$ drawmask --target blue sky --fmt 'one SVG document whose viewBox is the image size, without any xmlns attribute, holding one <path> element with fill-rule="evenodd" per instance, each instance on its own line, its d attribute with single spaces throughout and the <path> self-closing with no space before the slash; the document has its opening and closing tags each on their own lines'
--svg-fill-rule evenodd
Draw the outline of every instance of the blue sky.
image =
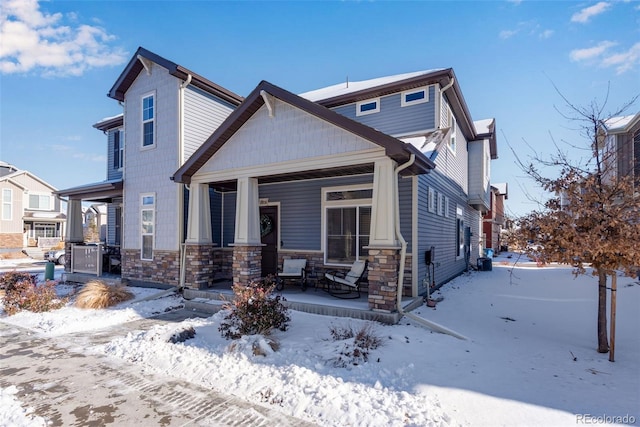
<svg viewBox="0 0 640 427">
<path fill-rule="evenodd" d="M 508 210 L 519 215 L 537 207 L 525 195 L 536 191 L 516 165 L 507 141 L 525 160 L 532 153 L 527 144 L 546 154 L 553 153 L 553 140 L 584 144 L 577 123 L 567 121 L 557 110 L 568 112 L 554 85 L 575 105 L 585 106 L 596 100 L 603 104 L 609 86 L 606 112 L 613 112 L 640 92 L 640 2 L 523 1 L 425 2 L 342 2 L 86 1 L 3 0 L 0 28 L 0 159 L 37 175 L 59 189 L 100 181 L 106 179 L 106 137 L 91 125 L 121 112 L 117 102 L 105 96 L 138 46 L 142 46 L 241 95 L 246 95 L 263 79 L 298 94 L 346 80 L 354 81 L 435 68 L 453 67 L 474 120 L 496 118 L 499 159 L 492 162 L 492 182 L 509 182 Z M 628 113 L 640 111 L 638 102 Z"/>
</svg>

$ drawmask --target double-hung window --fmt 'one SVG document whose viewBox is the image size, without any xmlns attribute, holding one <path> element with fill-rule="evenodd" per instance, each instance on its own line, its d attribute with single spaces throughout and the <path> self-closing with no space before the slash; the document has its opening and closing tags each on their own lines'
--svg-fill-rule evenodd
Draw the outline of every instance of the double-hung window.
<svg viewBox="0 0 640 427">
<path fill-rule="evenodd" d="M 143 97 L 142 102 L 142 134 L 143 132 L 142 145 L 143 147 L 147 147 L 151 146 L 155 144 L 155 109 L 154 94 Z"/>
<path fill-rule="evenodd" d="M 2 189 L 2 220 L 12 220 L 12 189 Z"/>
<path fill-rule="evenodd" d="M 120 128 L 113 133 L 114 142 L 113 151 L 113 166 L 115 170 L 119 170 L 123 168 L 124 164 L 124 133 Z"/>
<path fill-rule="evenodd" d="M 155 214 L 156 210 L 155 199 L 155 194 L 142 194 L 141 199 L 141 259 L 146 260 L 153 260 L 153 254 L 155 230 Z"/>
<path fill-rule="evenodd" d="M 365 259 L 368 255 L 364 247 L 369 245 L 371 221 L 372 188 L 341 187 L 343 188 L 330 188 L 324 189 L 325 221 L 325 264 L 349 265 L 358 260 Z"/>
<path fill-rule="evenodd" d="M 35 194 L 29 194 L 29 209 L 36 210 L 51 210 L 51 195 Z"/>
</svg>

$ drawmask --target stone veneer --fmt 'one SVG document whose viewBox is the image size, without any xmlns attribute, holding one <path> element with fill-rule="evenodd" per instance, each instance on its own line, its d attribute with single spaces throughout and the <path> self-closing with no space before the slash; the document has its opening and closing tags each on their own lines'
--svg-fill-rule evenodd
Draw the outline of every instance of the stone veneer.
<svg viewBox="0 0 640 427">
<path fill-rule="evenodd" d="M 0 236 L 0 248 L 23 248 L 23 235 L 20 233 L 2 233 Z"/>
<path fill-rule="evenodd" d="M 255 280 L 259 280 L 261 277 L 262 245 L 233 245 L 233 283 L 246 285 Z"/>
<path fill-rule="evenodd" d="M 185 286 L 194 289 L 205 289 L 212 286 L 214 275 L 214 268 L 213 245 L 185 244 Z"/>
<path fill-rule="evenodd" d="M 153 250 L 154 260 L 140 260 L 140 250 L 134 250 L 126 249 L 121 251 L 122 263 L 122 267 L 121 275 L 123 279 L 137 280 L 149 282 L 153 282 L 177 286 L 179 285 L 180 269 L 180 251 L 169 251 Z"/>
<path fill-rule="evenodd" d="M 398 269 L 400 257 L 399 249 L 395 248 L 371 248 L 370 246 L 369 251 L 368 261 L 369 272 L 368 276 L 369 286 L 368 300 L 370 309 L 379 311 L 390 312 L 397 311 L 396 301 L 397 297 L 397 291 Z"/>
</svg>

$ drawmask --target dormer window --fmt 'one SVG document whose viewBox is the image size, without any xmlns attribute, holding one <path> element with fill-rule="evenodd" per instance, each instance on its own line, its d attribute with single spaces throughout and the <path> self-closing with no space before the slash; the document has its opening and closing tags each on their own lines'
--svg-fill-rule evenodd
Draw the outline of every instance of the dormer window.
<svg viewBox="0 0 640 427">
<path fill-rule="evenodd" d="M 401 97 L 401 106 L 403 107 L 429 102 L 428 90 L 427 86 L 422 88 L 414 89 L 407 91 L 402 92 Z"/>
<path fill-rule="evenodd" d="M 147 96 L 143 97 L 142 102 L 142 124 L 143 130 L 142 146 L 145 147 L 153 146 L 155 143 L 155 108 L 154 95 L 152 94 Z"/>
<path fill-rule="evenodd" d="M 380 111 L 380 98 L 375 98 L 377 99 L 372 99 L 356 103 L 356 116 L 361 116 L 376 113 Z"/>
</svg>

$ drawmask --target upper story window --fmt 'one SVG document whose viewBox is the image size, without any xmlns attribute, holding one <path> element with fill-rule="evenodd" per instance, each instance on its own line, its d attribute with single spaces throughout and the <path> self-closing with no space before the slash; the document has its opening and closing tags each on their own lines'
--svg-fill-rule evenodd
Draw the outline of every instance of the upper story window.
<svg viewBox="0 0 640 427">
<path fill-rule="evenodd" d="M 155 144 L 155 104 L 154 100 L 155 96 L 153 94 L 143 97 L 142 102 L 142 131 L 143 135 L 142 142 L 142 146 L 145 147 L 151 146 Z"/>
<path fill-rule="evenodd" d="M 414 89 L 407 91 L 402 92 L 401 97 L 401 106 L 403 107 L 423 103 L 429 102 L 428 87 L 422 87 L 424 88 Z"/>
<path fill-rule="evenodd" d="M 51 210 L 51 195 L 35 194 L 29 194 L 29 209 L 38 210 Z"/>
<path fill-rule="evenodd" d="M 356 103 L 356 116 L 361 116 L 376 113 L 380 111 L 380 98 L 370 99 L 371 100 L 361 101 Z"/>
<path fill-rule="evenodd" d="M 12 220 L 12 189 L 2 189 L 2 220 Z"/>
<path fill-rule="evenodd" d="M 450 113 L 449 120 L 449 124 L 451 128 L 450 133 L 450 137 L 448 143 L 448 147 L 453 154 L 457 153 L 456 152 L 457 140 L 456 142 L 457 136 L 457 123 L 455 118 L 451 112 Z"/>
<path fill-rule="evenodd" d="M 116 170 L 122 169 L 124 165 L 124 133 L 120 128 L 114 132 L 113 163 L 113 168 Z"/>
</svg>

